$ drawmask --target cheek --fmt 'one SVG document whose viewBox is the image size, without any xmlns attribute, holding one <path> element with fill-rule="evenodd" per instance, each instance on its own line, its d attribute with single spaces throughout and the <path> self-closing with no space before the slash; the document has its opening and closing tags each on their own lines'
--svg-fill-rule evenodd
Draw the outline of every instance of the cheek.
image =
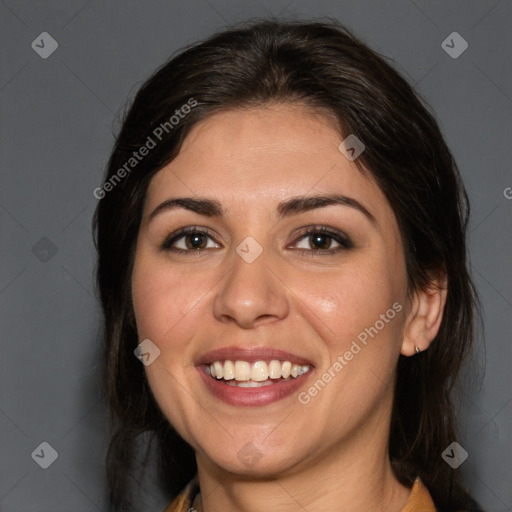
<svg viewBox="0 0 512 512">
<path fill-rule="evenodd" d="M 338 425 L 346 421 L 346 411 L 351 410 L 356 418 L 366 417 L 378 404 L 389 389 L 396 370 L 396 364 L 401 344 L 403 320 L 404 281 L 397 272 L 390 272 L 387 264 L 380 261 L 373 264 L 361 260 L 360 264 L 311 280 L 305 279 L 297 285 L 300 313 L 322 338 L 322 363 L 316 378 L 300 397 L 301 402 L 318 411 L 318 417 L 327 417 L 325 428 L 329 422 Z"/>
<path fill-rule="evenodd" d="M 163 263 L 142 256 L 136 260 L 132 277 L 132 297 L 139 336 L 154 339 L 156 344 L 169 336 L 170 332 L 176 329 L 185 317 L 192 318 L 196 310 L 200 308 L 202 298 L 212 289 L 214 282 L 206 277 L 192 272 L 185 272 L 175 268 L 172 271 Z M 172 336 L 178 342 L 182 338 Z"/>
<path fill-rule="evenodd" d="M 302 309 L 301 313 L 317 326 L 318 330 L 324 334 L 323 338 L 332 349 L 341 348 L 377 322 L 392 306 L 396 301 L 401 303 L 404 287 L 398 272 L 391 272 L 385 261 L 370 262 L 362 260 L 356 264 L 320 275 L 308 276 L 298 274 L 294 279 L 296 284 L 294 291 L 299 299 L 297 303 Z M 385 320 L 390 316 L 396 317 L 392 310 Z M 390 326 L 391 322 L 386 322 L 386 330 Z M 381 327 L 380 321 L 377 327 Z"/>
<path fill-rule="evenodd" d="M 187 439 L 187 433 L 194 430 L 189 418 L 198 416 L 191 413 L 190 392 L 182 393 L 195 369 L 190 365 L 191 353 L 190 339 L 195 331 L 193 327 L 199 324 L 201 315 L 199 311 L 202 303 L 199 299 L 205 294 L 209 284 L 194 273 L 183 273 L 174 269 L 170 272 L 168 266 L 145 254 L 140 254 L 136 257 L 132 278 L 132 296 L 139 340 L 150 339 L 160 350 L 159 357 L 150 365 L 144 367 L 154 397 L 171 424 Z"/>
</svg>

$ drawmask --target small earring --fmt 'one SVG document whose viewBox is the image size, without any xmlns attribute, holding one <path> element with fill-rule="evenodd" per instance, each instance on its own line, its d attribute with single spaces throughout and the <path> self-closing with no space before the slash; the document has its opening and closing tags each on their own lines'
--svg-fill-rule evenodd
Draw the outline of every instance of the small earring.
<svg viewBox="0 0 512 512">
<path fill-rule="evenodd" d="M 417 354 L 421 352 L 420 348 L 417 346 L 415 346 L 415 350 Z"/>
</svg>

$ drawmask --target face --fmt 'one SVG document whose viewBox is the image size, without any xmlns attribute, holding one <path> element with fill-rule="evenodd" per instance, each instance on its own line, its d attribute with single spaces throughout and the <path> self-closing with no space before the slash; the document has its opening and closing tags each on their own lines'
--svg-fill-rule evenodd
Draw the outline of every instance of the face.
<svg viewBox="0 0 512 512">
<path fill-rule="evenodd" d="M 383 193 L 368 173 L 364 174 L 337 149 L 342 139 L 330 120 L 297 106 L 284 105 L 218 113 L 193 127 L 176 159 L 154 176 L 148 189 L 138 238 L 132 280 L 133 301 L 140 342 L 148 338 L 160 351 L 159 357 L 145 367 L 150 386 L 160 408 L 179 433 L 195 448 L 199 462 L 237 473 L 271 475 L 291 471 L 357 445 L 359 449 L 376 438 L 386 439 L 397 359 L 401 349 L 407 304 L 407 283 L 403 249 L 395 216 Z"/>
</svg>

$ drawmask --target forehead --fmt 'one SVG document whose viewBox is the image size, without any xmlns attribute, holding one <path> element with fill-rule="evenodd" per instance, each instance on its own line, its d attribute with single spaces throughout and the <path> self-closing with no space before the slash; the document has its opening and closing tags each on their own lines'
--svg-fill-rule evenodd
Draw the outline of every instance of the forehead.
<svg viewBox="0 0 512 512">
<path fill-rule="evenodd" d="M 339 193 L 366 201 L 378 215 L 389 214 L 390 208 L 383 194 L 369 173 L 363 173 L 338 150 L 342 138 L 334 120 L 323 113 L 318 113 L 300 106 L 284 104 L 266 107 L 223 111 L 210 116 L 193 127 L 185 139 L 177 157 L 154 176 L 149 187 L 147 201 L 149 209 L 172 196 L 194 195 L 214 197 L 220 201 L 240 210 L 249 205 L 255 208 L 271 208 L 273 204 L 293 196 L 310 194 Z"/>
</svg>

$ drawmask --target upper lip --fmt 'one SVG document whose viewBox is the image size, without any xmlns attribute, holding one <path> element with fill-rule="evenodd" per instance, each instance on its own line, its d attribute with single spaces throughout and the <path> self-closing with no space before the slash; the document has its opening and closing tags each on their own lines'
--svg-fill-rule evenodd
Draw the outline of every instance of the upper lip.
<svg viewBox="0 0 512 512">
<path fill-rule="evenodd" d="M 303 365 L 313 365 L 310 361 L 303 357 L 293 354 L 289 352 L 269 347 L 260 346 L 251 348 L 245 348 L 233 346 L 216 349 L 208 352 L 199 357 L 196 362 L 197 366 L 205 364 L 210 364 L 216 361 L 231 360 L 238 360 L 250 362 L 273 360 L 289 361 L 292 363 Z"/>
</svg>

